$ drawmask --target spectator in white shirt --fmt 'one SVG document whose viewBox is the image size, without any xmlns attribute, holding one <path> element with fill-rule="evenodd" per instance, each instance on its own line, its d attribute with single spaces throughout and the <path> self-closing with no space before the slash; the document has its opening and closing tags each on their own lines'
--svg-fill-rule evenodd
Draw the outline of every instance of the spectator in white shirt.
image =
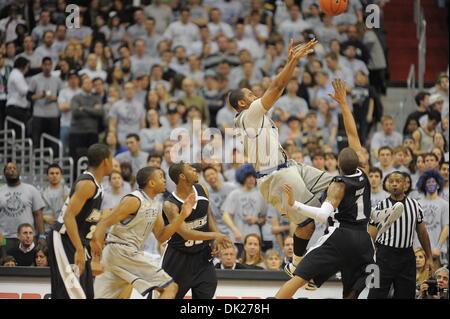
<svg viewBox="0 0 450 319">
<path fill-rule="evenodd" d="M 245 49 L 251 52 L 253 58 L 258 59 L 263 58 L 265 53 L 265 48 L 260 46 L 257 41 L 256 41 L 252 38 L 246 38 L 245 35 L 245 26 L 243 22 L 238 22 L 236 25 L 235 32 L 235 36 L 234 38 L 238 47 L 238 51 Z"/>
<path fill-rule="evenodd" d="M 190 10 L 187 8 L 183 8 L 180 13 L 180 20 L 175 22 L 171 23 L 167 29 L 164 34 L 164 38 L 172 41 L 172 47 L 175 47 L 179 45 L 183 46 L 189 50 L 190 46 L 196 41 L 200 39 L 199 28 L 194 23 L 190 22 Z"/>
<path fill-rule="evenodd" d="M 31 69 L 40 68 L 41 63 L 42 59 L 34 50 L 35 45 L 33 40 L 31 36 L 25 36 L 24 40 L 23 41 L 23 46 L 24 52 L 21 53 L 16 56 L 18 57 L 22 57 L 27 58 L 30 62 L 30 67 Z"/>
<path fill-rule="evenodd" d="M 352 45 L 348 45 L 344 52 L 344 53 L 346 57 L 346 63 L 350 69 L 353 75 L 354 78 L 356 76 L 357 71 L 362 71 L 364 74 L 369 75 L 369 71 L 366 65 L 363 61 L 356 58 L 356 48 Z"/>
<path fill-rule="evenodd" d="M 282 36 L 285 42 L 285 45 L 289 43 L 290 39 L 302 39 L 302 32 L 306 29 L 312 28 L 311 26 L 301 18 L 301 12 L 299 6 L 293 4 L 289 11 L 290 15 L 290 19 L 282 22 L 279 27 L 279 32 Z"/>
<path fill-rule="evenodd" d="M 220 9 L 222 14 L 222 21 L 233 25 L 238 21 L 239 17 L 242 17 L 244 13 L 243 6 L 243 5 L 240 0 L 213 0 L 214 4 L 212 5 L 216 8 Z M 205 1 L 204 4 L 206 6 Z"/>
<path fill-rule="evenodd" d="M 8 79 L 7 86 L 7 90 L 6 115 L 14 118 L 26 124 L 30 116 L 30 104 L 27 98 L 28 88 L 29 88 L 24 76 L 28 72 L 30 64 L 29 60 L 20 56 L 14 63 L 14 67 Z M 20 139 L 22 135 L 19 127 L 13 126 L 16 131 L 16 138 Z"/>
<path fill-rule="evenodd" d="M 33 29 L 31 33 L 31 37 L 32 36 L 35 43 L 39 44 L 39 41 L 41 41 L 46 30 L 47 31 L 56 31 L 56 26 L 50 22 L 50 12 L 47 10 L 42 10 L 40 15 L 40 19 L 38 24 Z"/>
<path fill-rule="evenodd" d="M 0 32 L 4 33 L 5 37 L 4 39 L 4 43 L 7 43 L 11 41 L 14 41 L 17 37 L 16 29 L 17 25 L 22 24 L 27 24 L 25 20 L 22 19 L 19 15 L 18 8 L 15 4 L 10 7 L 10 12 L 9 16 L 1 20 L 0 21 Z"/>
<path fill-rule="evenodd" d="M 178 73 L 182 74 L 187 77 L 190 76 L 189 68 L 189 64 L 187 62 L 186 51 L 185 47 L 181 46 L 176 46 L 174 49 L 174 58 L 170 64 L 169 67 Z"/>
<path fill-rule="evenodd" d="M 372 155 L 376 157 L 378 153 L 378 149 L 383 146 L 387 146 L 392 149 L 402 144 L 403 139 L 401 133 L 394 131 L 395 127 L 395 123 L 394 119 L 390 116 L 383 116 L 381 120 L 382 130 L 375 133 L 370 143 L 371 147 Z"/>
<path fill-rule="evenodd" d="M 146 34 L 146 18 L 144 14 L 144 10 L 139 8 L 134 13 L 134 18 L 135 24 L 131 25 L 127 30 L 127 34 L 128 40 L 132 42 L 136 41 L 137 39 L 141 39 L 145 38 Z"/>
<path fill-rule="evenodd" d="M 144 9 L 145 15 L 149 18 L 151 17 L 155 19 L 156 24 L 155 26 L 155 30 L 158 34 L 162 35 L 172 21 L 173 20 L 173 16 L 171 8 L 167 5 L 162 3 L 162 0 L 153 0 L 151 5 L 146 6 Z"/>
<path fill-rule="evenodd" d="M 215 40 L 222 35 L 228 38 L 232 38 L 233 36 L 233 31 L 230 25 L 227 23 L 221 21 L 221 13 L 220 9 L 216 8 L 213 8 L 210 13 L 210 22 L 208 23 L 208 27 L 210 31 L 211 37 Z"/>
<path fill-rule="evenodd" d="M 105 71 L 97 69 L 98 59 L 97 55 L 93 53 L 90 53 L 87 59 L 86 66 L 86 67 L 79 72 L 80 76 L 84 74 L 85 74 L 92 80 L 96 78 L 100 78 L 104 81 L 106 81 L 107 74 Z"/>
<path fill-rule="evenodd" d="M 138 38 L 134 43 L 135 54 L 130 57 L 131 67 L 131 71 L 134 76 L 144 75 L 145 74 L 149 74 L 151 67 L 155 64 L 159 62 L 159 59 L 146 54 L 146 45 L 144 40 Z"/>
<path fill-rule="evenodd" d="M 377 155 L 379 162 L 379 163 L 375 166 L 380 168 L 382 172 L 382 176 L 386 176 L 395 171 L 395 169 L 393 166 L 393 153 L 392 149 L 388 146 L 384 146 L 380 148 L 379 147 Z"/>
<path fill-rule="evenodd" d="M 308 106 L 305 100 L 297 96 L 298 87 L 298 83 L 296 78 L 292 78 L 288 83 L 286 89 L 286 94 L 281 97 L 274 105 L 274 110 L 282 110 L 280 115 L 282 120 L 285 121 L 292 115 L 296 115 L 301 121 L 305 116 L 308 111 Z"/>
<path fill-rule="evenodd" d="M 269 35 L 269 31 L 268 26 L 260 23 L 261 17 L 261 13 L 257 10 L 252 10 L 249 23 L 245 25 L 245 37 L 248 38 L 255 40 L 259 45 L 263 45 L 267 39 Z"/>
<path fill-rule="evenodd" d="M 54 32 L 52 31 L 45 31 L 43 37 L 43 44 L 38 47 L 35 51 L 35 53 L 42 61 L 42 59 L 47 56 L 52 58 L 53 65 L 57 65 L 59 61 L 59 58 L 58 53 L 55 47 L 54 46 Z"/>
</svg>

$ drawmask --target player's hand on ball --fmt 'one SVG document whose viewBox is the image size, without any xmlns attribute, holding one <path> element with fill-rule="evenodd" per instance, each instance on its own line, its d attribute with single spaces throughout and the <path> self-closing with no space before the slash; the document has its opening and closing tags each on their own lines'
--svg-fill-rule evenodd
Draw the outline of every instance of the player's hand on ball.
<svg viewBox="0 0 450 319">
<path fill-rule="evenodd" d="M 294 202 L 292 187 L 290 185 L 286 184 L 284 185 L 283 186 L 283 190 L 286 195 L 288 201 L 288 205 L 291 206 L 293 206 L 295 201 Z"/>
<path fill-rule="evenodd" d="M 186 199 L 183 205 L 182 212 L 183 213 L 181 213 L 184 218 L 186 218 L 192 213 L 193 207 L 194 207 L 196 203 L 195 195 L 196 194 L 192 193 Z"/>
<path fill-rule="evenodd" d="M 341 79 L 337 78 L 333 80 L 332 85 L 334 90 L 334 94 L 328 94 L 330 97 L 340 104 L 346 103 L 347 91 L 346 84 Z"/>
</svg>

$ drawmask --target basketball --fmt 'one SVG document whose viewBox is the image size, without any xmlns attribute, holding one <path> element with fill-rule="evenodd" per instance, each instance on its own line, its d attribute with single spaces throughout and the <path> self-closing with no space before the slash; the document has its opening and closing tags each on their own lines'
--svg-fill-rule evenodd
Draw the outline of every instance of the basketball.
<svg viewBox="0 0 450 319">
<path fill-rule="evenodd" d="M 332 16 L 336 16 L 339 15 L 344 12 L 347 8 L 348 4 L 348 0 L 320 0 L 320 6 L 323 12 L 328 15 Z"/>
</svg>

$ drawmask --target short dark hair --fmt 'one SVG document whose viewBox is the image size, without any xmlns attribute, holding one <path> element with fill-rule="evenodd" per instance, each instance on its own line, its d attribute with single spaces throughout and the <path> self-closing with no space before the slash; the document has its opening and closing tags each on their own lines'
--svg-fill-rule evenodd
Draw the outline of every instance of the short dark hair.
<svg viewBox="0 0 450 319">
<path fill-rule="evenodd" d="M 424 91 L 420 91 L 422 92 L 417 93 L 415 97 L 415 101 L 417 105 L 418 106 L 419 106 L 421 101 L 427 96 L 430 96 L 430 93 Z"/>
<path fill-rule="evenodd" d="M 52 168 L 56 168 L 60 170 L 61 174 L 62 172 L 62 168 L 58 165 L 60 164 L 54 163 L 50 164 L 47 168 L 47 171 L 46 171 L 48 175 L 50 169 Z"/>
<path fill-rule="evenodd" d="M 17 265 L 17 261 L 16 260 L 13 256 L 9 255 L 5 256 L 4 258 L 0 259 L 1 263 L 0 264 L 2 266 L 7 263 L 12 261 L 13 262 Z"/>
<path fill-rule="evenodd" d="M 111 152 L 108 147 L 107 145 L 98 143 L 91 145 L 88 149 L 87 153 L 88 161 L 88 166 L 91 167 L 96 168 L 100 166 L 102 162 L 106 159 L 108 159 L 111 154 Z"/>
<path fill-rule="evenodd" d="M 439 161 L 439 159 L 437 155 L 435 153 L 429 152 L 430 153 L 425 153 L 423 158 L 425 162 L 425 159 L 428 157 L 434 157 L 436 161 Z"/>
<path fill-rule="evenodd" d="M 213 166 L 209 165 L 207 166 L 202 170 L 204 174 L 207 170 L 211 169 L 215 171 L 216 173 L 217 171 Z"/>
<path fill-rule="evenodd" d="M 52 64 L 53 62 L 51 58 L 52 57 L 46 56 L 45 56 L 42 60 L 41 62 L 42 64 L 47 61 L 50 61 Z"/>
<path fill-rule="evenodd" d="M 41 250 L 48 259 L 49 253 L 49 251 L 48 246 L 40 244 L 38 244 L 34 251 L 34 253 L 35 259 L 37 254 Z"/>
<path fill-rule="evenodd" d="M 378 156 L 379 155 L 381 151 L 385 150 L 389 150 L 392 156 L 393 152 L 393 151 L 391 147 L 387 146 L 383 146 L 379 148 L 377 152 Z"/>
<path fill-rule="evenodd" d="M 34 233 L 34 229 L 32 225 L 28 223 L 23 223 L 19 225 L 17 231 L 18 235 L 22 230 L 24 228 L 28 228 L 28 227 L 32 229 Z"/>
<path fill-rule="evenodd" d="M 323 157 L 321 158 L 325 159 L 325 154 L 321 152 L 315 152 L 315 153 L 311 155 L 311 160 L 313 160 L 317 157 Z"/>
<path fill-rule="evenodd" d="M 244 98 L 244 94 L 241 89 L 235 89 L 230 92 L 228 98 L 230 104 L 237 112 L 239 109 L 239 107 L 238 102 Z"/>
<path fill-rule="evenodd" d="M 28 65 L 30 64 L 30 61 L 26 58 L 21 56 L 17 58 L 14 63 L 14 68 L 16 68 L 22 70 Z"/>
<path fill-rule="evenodd" d="M 129 133 L 126 137 L 126 139 L 133 138 L 135 138 L 139 143 L 140 139 L 140 138 L 138 134 L 132 133 L 130 135 Z"/>
<path fill-rule="evenodd" d="M 404 176 L 403 172 L 397 170 L 390 173 L 384 178 L 382 188 L 383 186 L 383 190 L 389 193 L 390 193 L 387 188 L 387 184 L 386 186 L 388 179 L 393 175 L 397 175 L 395 174 L 402 176 L 404 180 L 405 178 L 405 174 Z M 406 193 L 405 191 L 404 193 Z"/>
<path fill-rule="evenodd" d="M 441 115 L 438 111 L 434 110 L 430 110 L 428 113 L 428 120 L 435 120 L 438 124 L 441 120 Z"/>
<path fill-rule="evenodd" d="M 179 183 L 179 176 L 182 174 L 186 163 L 182 161 L 181 162 L 174 164 L 169 168 L 169 176 L 174 183 L 177 184 Z"/>
<path fill-rule="evenodd" d="M 383 173 L 381 169 L 377 167 L 371 167 L 369 170 L 369 174 L 373 173 L 377 173 L 379 174 L 381 179 L 383 179 Z"/>
<path fill-rule="evenodd" d="M 339 166 L 345 175 L 350 175 L 355 173 L 358 167 L 359 163 L 359 159 L 357 153 L 352 149 L 348 147 L 346 147 L 339 153 L 338 160 Z"/>
<path fill-rule="evenodd" d="M 148 166 L 143 168 L 138 171 L 136 177 L 136 181 L 138 185 L 139 188 L 142 189 L 147 185 L 149 181 L 153 176 L 153 174 L 157 171 L 162 169 L 155 167 L 150 167 Z"/>
<path fill-rule="evenodd" d="M 153 152 L 150 152 L 147 158 L 147 162 L 150 161 L 151 158 L 159 158 L 162 162 L 163 156 L 160 152 L 155 151 L 151 151 Z"/>
</svg>

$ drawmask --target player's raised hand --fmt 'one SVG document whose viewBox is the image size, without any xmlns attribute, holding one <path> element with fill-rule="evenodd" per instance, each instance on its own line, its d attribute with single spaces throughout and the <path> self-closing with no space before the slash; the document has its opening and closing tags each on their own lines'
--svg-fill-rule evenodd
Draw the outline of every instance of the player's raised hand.
<svg viewBox="0 0 450 319">
<path fill-rule="evenodd" d="M 288 60 L 293 60 L 297 61 L 302 58 L 313 52 L 314 50 L 313 48 L 318 42 L 315 38 L 306 43 L 302 43 L 297 45 L 298 46 L 293 47 L 293 39 L 290 40 L 288 51 Z"/>
<path fill-rule="evenodd" d="M 340 79 L 338 78 L 337 78 L 333 80 L 332 85 L 334 90 L 334 94 L 328 94 L 330 97 L 340 104 L 342 104 L 346 103 L 347 92 L 346 83 Z"/>
<path fill-rule="evenodd" d="M 182 209 L 181 214 L 183 218 L 187 218 L 192 212 L 194 205 L 195 207 L 196 201 L 195 195 L 196 194 L 192 193 L 186 199 L 183 205 Z"/>
<path fill-rule="evenodd" d="M 292 187 L 290 185 L 286 184 L 284 184 L 282 188 L 283 188 L 283 191 L 286 195 L 288 203 L 289 206 L 293 206 L 295 201 L 294 202 Z"/>
</svg>

